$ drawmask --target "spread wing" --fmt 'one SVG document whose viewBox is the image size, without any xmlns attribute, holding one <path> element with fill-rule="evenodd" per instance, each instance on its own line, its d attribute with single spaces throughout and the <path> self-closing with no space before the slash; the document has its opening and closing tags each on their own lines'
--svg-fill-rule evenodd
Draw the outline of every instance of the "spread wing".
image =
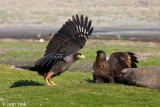
<svg viewBox="0 0 160 107">
<path fill-rule="evenodd" d="M 137 64 L 138 62 L 137 58 L 134 53 L 130 52 L 117 52 L 112 54 L 111 53 L 110 57 L 107 62 L 108 62 L 109 65 L 111 69 L 114 73 L 114 75 L 119 75 L 121 71 L 122 70 L 126 68 L 137 68 L 136 62 Z"/>
<path fill-rule="evenodd" d="M 91 29 L 91 21 L 88 21 L 88 17 L 83 18 L 83 14 L 79 19 L 78 15 L 74 16 L 72 16 L 72 21 L 69 19 L 60 29 L 49 42 L 45 52 L 45 56 L 50 54 L 54 52 L 62 52 L 64 57 L 72 54 L 77 52 L 78 51 L 82 48 L 83 48 L 88 38 L 91 34 L 93 30 L 93 26 Z"/>
<path fill-rule="evenodd" d="M 88 21 L 88 17 L 83 18 L 83 14 L 79 19 L 78 15 L 74 16 L 72 16 L 72 21 L 69 19 L 60 29 L 49 42 L 47 47 L 46 48 L 45 54 L 44 57 L 39 60 L 35 62 L 35 66 L 38 67 L 47 66 L 51 64 L 52 65 L 56 64 L 59 61 L 65 57 L 75 53 L 79 51 L 82 47 L 83 48 L 87 40 L 90 36 L 93 30 L 93 27 L 91 27 L 91 21 Z M 60 54 L 57 54 L 58 53 Z"/>
</svg>

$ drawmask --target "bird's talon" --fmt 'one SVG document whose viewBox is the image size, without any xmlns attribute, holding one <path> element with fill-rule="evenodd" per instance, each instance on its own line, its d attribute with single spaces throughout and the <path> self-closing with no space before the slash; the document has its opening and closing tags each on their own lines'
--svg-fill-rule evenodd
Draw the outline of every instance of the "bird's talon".
<svg viewBox="0 0 160 107">
<path fill-rule="evenodd" d="M 58 84 L 51 84 L 52 86 L 56 86 Z"/>
</svg>

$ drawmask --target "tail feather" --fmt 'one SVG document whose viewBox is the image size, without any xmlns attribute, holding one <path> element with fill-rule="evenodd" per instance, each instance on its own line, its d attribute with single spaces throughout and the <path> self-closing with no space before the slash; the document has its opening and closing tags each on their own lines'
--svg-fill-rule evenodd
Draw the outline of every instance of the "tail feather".
<svg viewBox="0 0 160 107">
<path fill-rule="evenodd" d="M 33 66 L 15 66 L 12 68 L 15 68 L 27 70 L 33 71 L 37 71 L 37 69 Z"/>
</svg>

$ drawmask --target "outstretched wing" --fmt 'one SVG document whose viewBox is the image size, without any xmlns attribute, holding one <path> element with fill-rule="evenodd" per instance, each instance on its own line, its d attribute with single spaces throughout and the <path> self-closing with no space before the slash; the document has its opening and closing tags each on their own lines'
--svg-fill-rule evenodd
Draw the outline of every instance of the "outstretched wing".
<svg viewBox="0 0 160 107">
<path fill-rule="evenodd" d="M 36 61 L 35 64 L 36 67 L 41 67 L 45 66 L 49 67 L 50 65 L 54 65 L 55 64 L 59 61 L 62 60 L 63 56 L 63 53 L 59 52 L 55 52 L 55 53 L 50 54 L 46 56 L 45 56 L 42 58 Z"/>
<path fill-rule="evenodd" d="M 136 62 L 137 64 L 138 62 L 137 58 L 134 53 L 130 52 L 117 52 L 112 54 L 111 53 L 110 57 L 107 62 L 108 62 L 109 65 L 111 69 L 114 73 L 114 76 L 116 76 L 120 74 L 123 69 L 128 68 L 137 68 Z"/>
<path fill-rule="evenodd" d="M 83 48 L 88 38 L 91 34 L 93 30 L 93 26 L 91 29 L 91 21 L 88 21 L 88 17 L 83 18 L 83 14 L 79 19 L 78 15 L 74 16 L 72 16 L 72 21 L 69 19 L 60 29 L 49 42 L 45 52 L 45 56 L 55 52 L 62 52 L 64 57 L 72 54 L 77 52 L 78 51 L 82 48 Z"/>
<path fill-rule="evenodd" d="M 35 62 L 35 67 L 37 68 L 50 67 L 55 64 L 61 60 L 65 57 L 75 53 L 81 49 L 82 48 L 83 48 L 87 40 L 90 36 L 93 30 L 93 26 L 91 29 L 91 21 L 88 21 L 88 17 L 83 18 L 83 14 L 79 19 L 78 15 L 74 16 L 72 16 L 72 21 L 69 19 L 60 29 L 49 42 L 47 47 L 45 53 L 44 57 L 39 60 Z"/>
</svg>

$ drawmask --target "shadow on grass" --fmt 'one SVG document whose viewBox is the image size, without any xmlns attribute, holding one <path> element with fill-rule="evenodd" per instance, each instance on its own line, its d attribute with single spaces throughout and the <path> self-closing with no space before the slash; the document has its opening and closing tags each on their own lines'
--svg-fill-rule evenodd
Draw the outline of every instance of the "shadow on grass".
<svg viewBox="0 0 160 107">
<path fill-rule="evenodd" d="M 92 80 L 88 78 L 89 79 L 85 79 L 85 81 L 87 81 L 89 83 L 94 83 L 94 80 Z"/>
<path fill-rule="evenodd" d="M 9 87 L 12 88 L 18 87 L 29 86 L 44 86 L 44 84 L 38 83 L 40 82 L 29 80 L 31 81 L 25 80 L 20 80 L 16 81 L 12 86 Z"/>
</svg>

